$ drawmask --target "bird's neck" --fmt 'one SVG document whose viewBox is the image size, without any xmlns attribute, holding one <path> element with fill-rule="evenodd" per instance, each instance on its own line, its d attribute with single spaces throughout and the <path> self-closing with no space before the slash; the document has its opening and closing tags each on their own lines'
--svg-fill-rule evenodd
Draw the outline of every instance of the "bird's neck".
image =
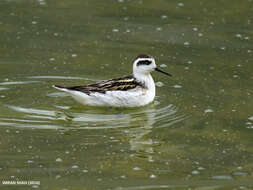
<svg viewBox="0 0 253 190">
<path fill-rule="evenodd" d="M 137 81 L 143 84 L 146 88 L 151 89 L 155 89 L 155 86 L 154 81 L 150 73 L 146 74 L 137 73 L 133 73 L 133 75 L 136 79 Z"/>
</svg>

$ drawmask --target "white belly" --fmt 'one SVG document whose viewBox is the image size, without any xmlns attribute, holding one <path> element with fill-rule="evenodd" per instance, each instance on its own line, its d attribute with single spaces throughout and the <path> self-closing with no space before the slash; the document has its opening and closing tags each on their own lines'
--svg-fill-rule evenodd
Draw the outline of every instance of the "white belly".
<svg viewBox="0 0 253 190">
<path fill-rule="evenodd" d="M 83 93 L 78 91 L 69 91 L 69 94 L 77 101 L 82 104 L 94 106 L 103 106 L 124 107 L 134 107 L 143 106 L 150 103 L 154 100 L 155 95 L 155 91 L 150 89 L 132 89 L 134 90 L 126 91 L 107 91 L 105 94 L 96 92 L 89 95 Z"/>
</svg>

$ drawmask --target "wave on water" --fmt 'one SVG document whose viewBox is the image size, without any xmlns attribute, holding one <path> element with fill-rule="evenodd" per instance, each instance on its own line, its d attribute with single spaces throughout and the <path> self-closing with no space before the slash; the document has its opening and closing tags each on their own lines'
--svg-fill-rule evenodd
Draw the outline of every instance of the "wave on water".
<svg viewBox="0 0 253 190">
<path fill-rule="evenodd" d="M 70 80 L 80 80 L 95 81 L 99 81 L 94 79 L 81 77 L 64 76 L 30 76 L 26 78 L 37 79 L 62 79 L 67 80 L 65 79 Z"/>
<path fill-rule="evenodd" d="M 39 83 L 39 81 L 7 81 L 5 82 L 1 82 L 0 85 L 13 85 L 28 84 L 35 83 Z"/>
<path fill-rule="evenodd" d="M 10 126 L 23 127 L 19 124 L 24 124 L 28 128 L 39 128 L 43 129 L 46 124 L 48 126 L 44 129 L 49 129 L 51 125 L 53 129 L 59 128 L 72 129 L 87 129 L 91 130 L 108 129 L 136 127 L 143 127 L 150 128 L 154 127 L 159 128 L 164 127 L 168 127 L 172 125 L 185 119 L 186 117 L 177 113 L 179 109 L 171 104 L 163 107 L 159 107 L 154 105 L 134 109 L 112 108 L 95 108 L 89 107 L 84 109 L 55 105 L 55 110 L 40 109 L 34 108 L 28 108 L 10 105 L 4 105 L 9 109 L 18 113 L 19 118 L 0 118 L 0 122 L 4 122 L 3 125 L 7 126 L 9 121 Z M 17 114 L 13 113 L 13 115 L 17 115 Z"/>
</svg>

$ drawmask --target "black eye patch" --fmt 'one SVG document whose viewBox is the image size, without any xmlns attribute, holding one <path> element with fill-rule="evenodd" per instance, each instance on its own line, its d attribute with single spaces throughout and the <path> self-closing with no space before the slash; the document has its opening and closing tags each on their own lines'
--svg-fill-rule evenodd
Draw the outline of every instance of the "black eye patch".
<svg viewBox="0 0 253 190">
<path fill-rule="evenodd" d="M 139 61 L 137 64 L 137 66 L 144 65 L 149 65 L 153 62 L 152 61 L 144 60 L 143 61 Z"/>
</svg>

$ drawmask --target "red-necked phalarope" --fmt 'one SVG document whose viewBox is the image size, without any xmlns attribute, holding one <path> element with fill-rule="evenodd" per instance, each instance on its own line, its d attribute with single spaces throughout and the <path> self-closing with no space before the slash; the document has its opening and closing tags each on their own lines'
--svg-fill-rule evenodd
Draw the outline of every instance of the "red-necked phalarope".
<svg viewBox="0 0 253 190">
<path fill-rule="evenodd" d="M 141 54 L 135 60 L 133 64 L 133 74 L 125 77 L 106 80 L 93 84 L 82 86 L 76 86 L 66 87 L 55 85 L 53 87 L 59 90 L 66 92 L 72 96 L 75 100 L 82 104 L 94 106 L 102 106 L 125 107 L 134 107 L 143 106 L 150 103 L 154 100 L 155 94 L 155 84 L 152 77 L 150 73 L 155 70 L 169 76 L 173 76 L 168 73 L 163 71 L 156 66 L 154 58 L 152 56 Z"/>
</svg>

